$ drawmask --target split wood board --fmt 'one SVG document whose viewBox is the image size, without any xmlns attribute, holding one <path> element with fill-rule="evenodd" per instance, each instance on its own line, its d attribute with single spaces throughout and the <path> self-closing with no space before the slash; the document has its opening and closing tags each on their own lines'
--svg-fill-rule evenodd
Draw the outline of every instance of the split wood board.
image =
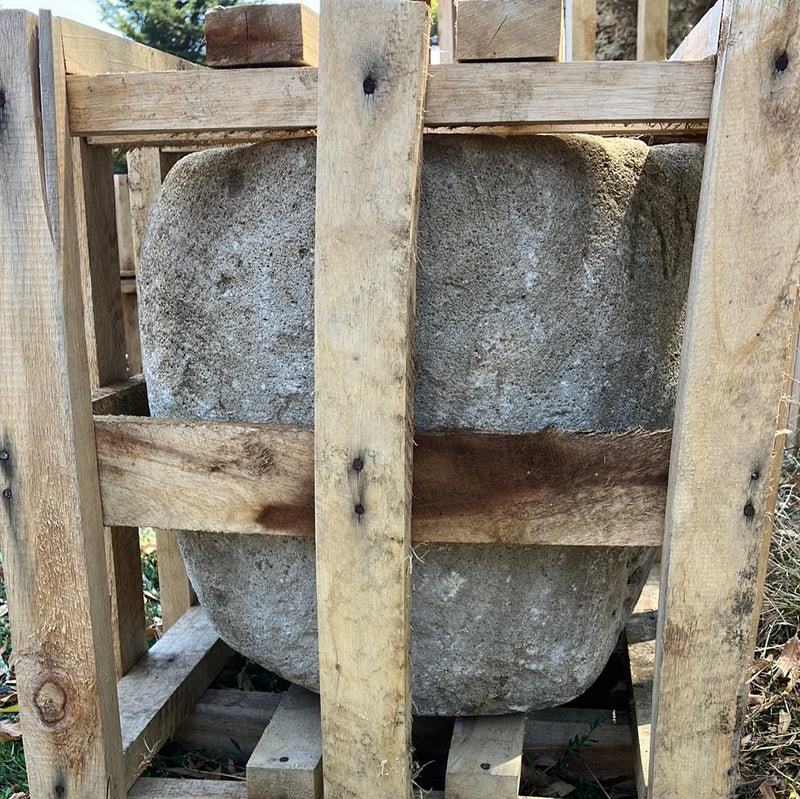
<svg viewBox="0 0 800 799">
<path fill-rule="evenodd" d="M 720 54 L 698 218 L 670 474 L 656 666 L 650 790 L 651 799 L 683 799 L 694 794 L 716 799 L 733 795 L 742 707 L 747 695 L 745 680 L 752 656 L 771 527 L 770 506 L 781 463 L 782 434 L 775 429 L 786 371 L 790 370 L 793 337 L 797 329 L 797 287 L 800 270 L 800 197 L 791 190 L 800 160 L 800 143 L 795 133 L 800 105 L 800 70 L 795 60 L 800 44 L 800 2 L 775 3 L 740 0 L 734 3 Z"/>
<path fill-rule="evenodd" d="M 431 65 L 425 101 L 425 125 L 431 127 L 479 126 L 536 123 L 564 124 L 659 123 L 678 126 L 708 121 L 715 66 L 706 62 L 647 62 L 497 63 Z M 134 142 L 152 137 L 167 143 L 172 139 L 185 141 L 196 135 L 225 137 L 237 132 L 253 136 L 257 131 L 310 129 L 317 126 L 317 69 L 292 67 L 283 69 L 214 70 L 67 78 L 71 131 L 74 136 L 103 137 L 103 144 Z"/>
<path fill-rule="evenodd" d="M 0 69 L 4 106 L 0 111 L 0 186 L 0 233 L 3 243 L 3 279 L 0 284 L 0 413 L 2 436 L 2 544 L 11 615 L 14 621 L 16 673 L 31 792 L 35 796 L 62 795 L 98 799 L 123 793 L 124 781 L 107 574 L 89 392 L 89 377 L 83 316 L 70 141 L 66 129 L 66 99 L 57 74 L 63 59 L 57 25 L 47 11 L 40 15 L 37 35 L 36 17 L 24 11 L 0 11 Z"/>
<path fill-rule="evenodd" d="M 532 544 L 552 543 L 580 545 L 657 545 L 661 544 L 671 432 L 570 433 L 548 429 L 537 433 L 498 434 L 467 432 L 415 434 L 412 535 L 414 541 Z M 314 536 L 313 432 L 310 428 L 219 422 L 195 422 L 129 417 L 95 417 L 100 482 L 105 523 L 216 531 L 310 537 Z"/>
<path fill-rule="evenodd" d="M 713 6 L 692 29 L 670 57 L 670 60 L 697 61 L 715 57 L 718 51 L 725 0 L 718 0 Z"/>
<path fill-rule="evenodd" d="M 319 22 L 317 13 L 301 3 L 283 3 L 279 4 L 241 6 L 211 9 L 205 16 L 206 64 L 214 68 L 273 65 L 317 66 L 318 61 Z"/>
<path fill-rule="evenodd" d="M 556 61 L 563 60 L 563 0 L 458 0 L 456 22 L 455 61 L 530 60 L 543 60 Z"/>
<path fill-rule="evenodd" d="M 233 652 L 218 638 L 204 610 L 197 607 L 189 610 L 119 682 L 118 689 L 125 767 L 126 783 L 129 788 L 154 754 L 171 736 L 222 668 Z"/>
<path fill-rule="evenodd" d="M 329 796 L 411 799 L 410 601 L 411 482 L 413 379 L 412 353 L 415 297 L 415 254 L 422 139 L 422 111 L 428 62 L 430 18 L 426 4 L 391 0 L 341 0 L 336 4 L 323 4 L 320 22 L 319 117 L 316 172 L 315 307 L 315 415 L 314 464 L 317 594 L 325 793 Z"/>
</svg>

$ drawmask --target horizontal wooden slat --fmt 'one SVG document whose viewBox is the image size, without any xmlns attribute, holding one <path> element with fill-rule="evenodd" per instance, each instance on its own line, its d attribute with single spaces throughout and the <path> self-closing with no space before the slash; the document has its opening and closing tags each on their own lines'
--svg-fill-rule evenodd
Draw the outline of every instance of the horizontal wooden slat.
<svg viewBox="0 0 800 799">
<path fill-rule="evenodd" d="M 78 75 L 90 75 L 106 73 L 139 72 L 173 70 L 201 70 L 205 68 L 191 62 L 119 36 L 64 18 L 59 18 L 66 70 L 67 74 Z"/>
<path fill-rule="evenodd" d="M 122 740 L 128 786 L 132 784 L 153 753 L 167 741 L 230 657 L 231 651 L 216 635 L 204 610 L 196 606 L 187 612 L 118 684 Z"/>
<path fill-rule="evenodd" d="M 544 124 L 578 125 L 584 133 L 587 125 L 658 123 L 674 127 L 695 126 L 708 120 L 714 71 L 713 62 L 626 63 L 622 62 L 524 63 L 496 63 L 431 65 L 425 104 L 425 124 L 429 127 L 485 126 L 535 123 Z M 190 141 L 193 137 L 255 137 L 268 128 L 287 131 L 314 128 L 317 120 L 317 70 L 302 67 L 278 69 L 211 70 L 67 78 L 71 135 L 104 138 L 104 143 L 135 141 L 155 137 L 162 143 Z M 239 100 L 244 95 L 249 101 L 243 106 Z"/>
<path fill-rule="evenodd" d="M 92 409 L 94 414 L 99 416 L 108 415 L 149 416 L 149 408 L 147 396 L 146 384 L 142 374 L 137 374 L 126 380 L 92 390 Z"/>
<path fill-rule="evenodd" d="M 244 782 L 186 779 L 156 778 L 139 778 L 128 794 L 128 799 L 247 799 L 247 789 Z"/>
<path fill-rule="evenodd" d="M 536 433 L 416 433 L 412 535 L 414 541 L 589 545 L 661 545 L 671 432 L 577 433 L 547 430 Z M 314 531 L 313 464 L 313 432 L 310 428 L 121 417 L 94 417 L 105 524 L 313 537 Z"/>
</svg>

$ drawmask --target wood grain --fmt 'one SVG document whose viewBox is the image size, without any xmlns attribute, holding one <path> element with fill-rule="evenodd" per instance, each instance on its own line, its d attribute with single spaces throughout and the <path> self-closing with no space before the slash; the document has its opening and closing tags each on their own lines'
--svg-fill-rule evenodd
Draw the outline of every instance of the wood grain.
<svg viewBox="0 0 800 799">
<path fill-rule="evenodd" d="M 318 62 L 319 38 L 319 21 L 317 13 L 301 3 L 285 3 L 274 5 L 254 5 L 212 9 L 205 16 L 206 64 L 213 68 L 272 65 L 316 66 Z"/>
<path fill-rule="evenodd" d="M 692 29 L 669 58 L 674 61 L 698 61 L 715 57 L 719 48 L 720 33 L 722 26 L 724 0 L 718 0 L 713 6 Z"/>
<path fill-rule="evenodd" d="M 596 0 L 566 0 L 565 7 L 569 42 L 568 53 L 568 60 L 575 61 L 595 61 L 596 23 Z"/>
<path fill-rule="evenodd" d="M 149 416 L 149 408 L 146 385 L 142 375 L 138 374 L 124 381 L 110 384 L 92 391 L 92 410 L 95 415 L 116 415 Z"/>
<path fill-rule="evenodd" d="M 323 5 L 320 23 L 319 116 L 316 177 L 315 304 L 315 419 L 314 464 L 317 589 L 325 795 L 343 798 L 369 796 L 375 799 L 410 799 L 410 549 L 415 251 L 422 138 L 422 110 L 429 49 L 429 10 L 424 3 L 389 0 L 344 0 L 334 5 Z"/>
<path fill-rule="evenodd" d="M 453 63 L 454 57 L 455 33 L 455 19 L 454 8 L 455 4 L 454 0 L 439 0 L 438 5 L 438 19 L 437 23 L 438 29 L 439 59 L 439 64 L 446 64 Z"/>
<path fill-rule="evenodd" d="M 202 66 L 119 36 L 64 18 L 59 18 L 58 23 L 60 27 L 66 73 L 74 75 L 92 75 L 105 73 L 149 72 L 171 70 L 203 70 Z"/>
<path fill-rule="evenodd" d="M 430 127 L 442 127 L 541 123 L 580 124 L 657 122 L 677 126 L 708 120 L 715 67 L 705 62 L 666 62 L 508 63 L 435 64 L 430 67 L 425 104 L 425 124 Z M 105 143 L 136 141 L 138 136 L 185 143 L 197 134 L 207 141 L 241 132 L 251 136 L 263 130 L 304 130 L 317 126 L 317 70 L 313 68 L 278 69 L 209 70 L 204 72 L 113 75 L 68 78 L 71 129 L 73 135 L 104 138 Z M 243 106 L 239 99 L 246 95 L 249 102 Z"/>
<path fill-rule="evenodd" d="M 662 61 L 666 59 L 669 9 L 669 0 L 638 0 L 636 57 L 638 61 Z"/>
<path fill-rule="evenodd" d="M 320 720 L 320 700 L 318 695 L 294 685 L 285 694 L 247 764 L 248 799 L 272 799 L 277 796 L 287 799 L 319 799 L 322 793 L 322 746 Z"/>
<path fill-rule="evenodd" d="M 563 0 L 459 0 L 456 21 L 455 60 L 460 61 L 483 61 L 521 59 L 559 61 L 562 50 L 563 26 Z"/>
<path fill-rule="evenodd" d="M 747 696 L 745 680 L 752 657 L 771 523 L 767 513 L 782 456 L 776 426 L 785 372 L 790 368 L 793 335 L 797 328 L 797 287 L 800 264 L 800 197 L 791 190 L 800 157 L 800 143 L 794 133 L 800 106 L 800 70 L 795 59 L 800 43 L 800 2 L 765 4 L 750 0 L 734 2 L 718 66 L 695 245 L 670 474 L 658 644 L 650 789 L 652 799 L 676 799 L 688 796 L 727 797 L 733 794 L 742 708 Z"/>
<path fill-rule="evenodd" d="M 415 433 L 412 535 L 413 541 L 529 544 L 615 545 L 661 545 L 671 432 L 629 431 L 625 433 L 575 433 L 547 430 L 534 433 Z M 104 518 L 107 523 L 244 533 L 309 537 L 314 536 L 313 435 L 312 429 L 265 425 L 96 416 L 95 423 Z"/>
<path fill-rule="evenodd" d="M 525 714 L 510 714 L 498 716 L 456 718 L 448 757 L 445 787 L 445 799 L 484 799 L 489 796 L 495 799 L 518 799 L 525 723 Z"/>
<path fill-rule="evenodd" d="M 126 785 L 130 787 L 153 753 L 168 740 L 233 653 L 217 636 L 204 610 L 197 607 L 189 610 L 119 682 L 118 689 L 125 768 Z"/>
<path fill-rule="evenodd" d="M 57 24 L 46 11 L 39 16 L 38 49 L 34 14 L 0 10 L 0 59 L 4 104 L 0 112 L 0 236 L 3 242 L 3 279 L 0 283 L 0 407 L 2 449 L 9 456 L 1 461 L 3 491 L 0 527 L 10 611 L 14 626 L 16 674 L 31 793 L 37 797 L 67 796 L 101 799 L 124 791 L 108 586 L 89 391 L 89 378 L 82 305 L 70 140 L 66 128 L 66 100 L 59 76 L 63 58 Z"/>
</svg>

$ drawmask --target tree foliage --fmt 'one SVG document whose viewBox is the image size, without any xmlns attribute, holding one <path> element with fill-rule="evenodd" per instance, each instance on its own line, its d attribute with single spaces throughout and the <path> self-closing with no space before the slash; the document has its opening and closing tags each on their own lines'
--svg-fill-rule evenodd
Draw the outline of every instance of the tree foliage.
<svg viewBox="0 0 800 799">
<path fill-rule="evenodd" d="M 99 0 L 102 21 L 114 28 L 130 39 L 197 63 L 205 63 L 204 21 L 206 9 L 220 5 L 226 7 L 237 5 L 238 0 L 214 0 L 210 3 L 203 0 Z"/>
</svg>

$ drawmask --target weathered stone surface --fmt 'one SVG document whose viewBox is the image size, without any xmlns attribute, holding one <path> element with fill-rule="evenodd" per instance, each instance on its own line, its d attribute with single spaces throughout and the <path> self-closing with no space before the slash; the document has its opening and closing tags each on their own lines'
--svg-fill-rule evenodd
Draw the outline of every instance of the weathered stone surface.
<svg viewBox="0 0 800 799">
<path fill-rule="evenodd" d="M 537 429 L 549 424 L 568 429 L 613 429 L 669 426 L 671 419 L 703 149 L 690 144 L 649 148 L 638 142 L 575 137 L 486 138 L 439 135 L 426 138 L 418 248 L 415 421 L 418 428 Z M 314 141 L 305 139 L 190 155 L 172 171 L 151 214 L 139 274 L 141 337 L 153 415 L 311 424 L 313 416 L 313 313 Z M 653 551 L 643 549 L 454 545 L 419 548 L 413 563 L 412 630 L 413 699 L 420 714 L 487 714 L 561 703 L 584 691 L 603 667 L 646 577 Z M 238 650 L 308 688 L 318 686 L 313 543 L 277 537 L 235 537 L 186 532 L 182 543 L 192 579 L 222 636 Z"/>
</svg>

